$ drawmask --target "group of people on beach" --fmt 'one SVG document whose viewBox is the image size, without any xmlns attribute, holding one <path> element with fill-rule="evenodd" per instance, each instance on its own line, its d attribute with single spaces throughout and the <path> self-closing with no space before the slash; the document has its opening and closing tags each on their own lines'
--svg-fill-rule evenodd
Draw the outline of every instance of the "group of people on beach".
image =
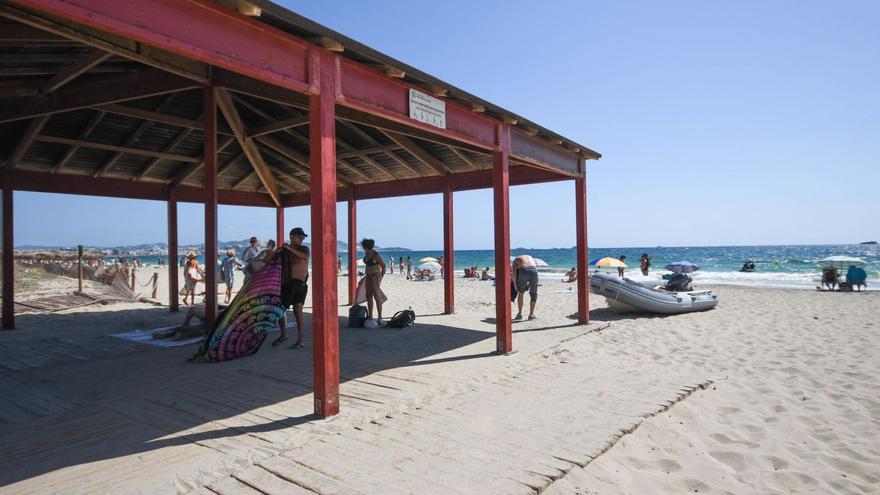
<svg viewBox="0 0 880 495">
<path fill-rule="evenodd" d="M 831 267 L 822 268 L 822 285 L 817 287 L 817 289 L 827 288 L 829 290 L 833 291 L 837 289 L 841 291 L 851 291 L 854 289 L 861 291 L 862 287 L 867 285 L 867 272 L 862 268 L 854 265 L 850 265 L 847 270 L 844 283 L 839 280 L 840 275 L 837 268 Z"/>
</svg>

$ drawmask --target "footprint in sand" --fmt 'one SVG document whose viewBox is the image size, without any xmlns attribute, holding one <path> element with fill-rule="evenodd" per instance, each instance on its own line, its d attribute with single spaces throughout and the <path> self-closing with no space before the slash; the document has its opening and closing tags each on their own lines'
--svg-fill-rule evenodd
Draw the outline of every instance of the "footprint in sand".
<svg viewBox="0 0 880 495">
<path fill-rule="evenodd" d="M 677 472 L 682 469 L 681 465 L 676 461 L 672 459 L 664 458 L 656 461 L 657 465 L 661 471 L 667 474 Z"/>
<path fill-rule="evenodd" d="M 784 459 L 774 456 L 768 456 L 767 459 L 771 465 L 774 470 L 784 469 L 789 466 L 789 462 Z"/>
<path fill-rule="evenodd" d="M 709 455 L 721 463 L 727 466 L 737 473 L 746 469 L 745 457 L 740 453 L 727 451 L 721 451 L 711 452 L 710 450 Z"/>
</svg>

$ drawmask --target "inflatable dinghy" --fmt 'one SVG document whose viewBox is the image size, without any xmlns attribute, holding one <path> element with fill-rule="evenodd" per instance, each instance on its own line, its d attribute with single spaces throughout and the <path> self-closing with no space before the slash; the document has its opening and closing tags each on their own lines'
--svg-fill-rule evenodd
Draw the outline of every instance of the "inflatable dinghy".
<svg viewBox="0 0 880 495">
<path fill-rule="evenodd" d="M 590 273 L 589 283 L 591 292 L 605 297 L 610 308 L 623 312 L 635 312 L 639 311 L 666 314 L 675 314 L 712 309 L 718 304 L 718 298 L 711 290 L 674 292 L 641 284 L 626 278 L 600 272 Z"/>
</svg>

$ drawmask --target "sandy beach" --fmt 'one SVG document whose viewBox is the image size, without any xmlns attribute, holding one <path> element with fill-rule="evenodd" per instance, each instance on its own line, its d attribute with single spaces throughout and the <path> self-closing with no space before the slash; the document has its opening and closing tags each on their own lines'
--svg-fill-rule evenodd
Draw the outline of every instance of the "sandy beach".
<svg viewBox="0 0 880 495">
<path fill-rule="evenodd" d="M 514 357 L 487 357 L 493 346 L 494 290 L 488 281 L 456 280 L 456 315 L 442 317 L 442 282 L 409 282 L 397 274 L 386 276 L 382 284 L 389 296 L 384 315 L 412 306 L 420 318 L 410 334 L 423 339 L 424 355 L 397 345 L 403 333 L 341 329 L 343 343 L 354 342 L 342 359 L 376 359 L 386 363 L 358 380 L 382 383 L 416 369 L 429 385 L 369 405 L 343 403 L 343 414 L 331 421 L 310 421 L 282 430 L 234 438 L 270 438 L 271 445 L 242 441 L 223 444 L 233 461 L 206 452 L 204 440 L 191 462 L 163 467 L 156 459 L 133 479 L 113 479 L 114 463 L 131 462 L 132 453 L 103 454 L 103 460 L 77 460 L 41 469 L 38 462 L 17 475 L 4 476 L 2 493 L 43 493 L 47 485 L 70 494 L 111 487 L 120 493 L 254 493 L 265 490 L 266 470 L 284 478 L 286 462 L 306 463 L 313 455 L 332 466 L 315 467 L 335 480 L 336 485 L 307 485 L 312 492 L 329 493 L 345 485 L 364 493 L 550 493 L 555 494 L 660 493 L 868 493 L 880 490 L 880 381 L 879 293 L 829 293 L 801 290 L 714 287 L 722 301 L 714 311 L 666 317 L 615 314 L 601 297 L 591 296 L 591 326 L 573 326 L 576 302 L 573 285 L 542 279 L 537 321 L 514 323 Z M 91 305 L 71 312 L 21 317 L 20 330 L 0 335 L 5 363 L 15 362 L 15 346 L 35 346 L 49 338 L 96 340 L 103 346 L 117 345 L 105 336 L 124 330 L 161 327 L 183 318 L 148 304 Z M 253 410 L 188 427 L 173 428 L 160 438 L 188 435 L 255 415 L 269 417 L 254 398 Z M 133 358 L 149 369 L 158 359 L 198 375 L 210 367 L 180 367 L 191 348 L 150 350 L 151 361 Z M 266 346 L 257 355 L 236 361 L 236 366 L 279 365 L 283 351 Z M 30 376 L 52 371 L 38 362 L 26 370 L 6 364 L 3 380 L 27 384 Z M 31 419 L 7 414 L 0 431 L 11 432 Z M 308 408 L 308 393 L 272 405 Z M 137 343 L 125 349 L 136 357 L 147 352 Z M 140 285 L 152 277 L 152 268 L 137 273 Z M 167 300 L 166 279 L 160 275 L 159 297 Z M 112 398 L 91 383 L 97 400 Z M 35 390 L 54 394 L 50 381 Z M 351 380 L 342 389 L 354 395 Z M 4 467 L 18 466 L 7 457 Z M 301 493 L 279 488 L 277 493 Z"/>
</svg>

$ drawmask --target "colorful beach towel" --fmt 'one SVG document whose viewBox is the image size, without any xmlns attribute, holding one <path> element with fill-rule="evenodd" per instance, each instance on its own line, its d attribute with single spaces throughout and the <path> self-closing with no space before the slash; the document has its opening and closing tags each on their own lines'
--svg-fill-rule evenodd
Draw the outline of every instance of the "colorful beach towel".
<svg viewBox="0 0 880 495">
<path fill-rule="evenodd" d="M 258 351 L 269 331 L 277 328 L 279 319 L 283 316 L 280 293 L 282 269 L 281 256 L 275 256 L 265 262 L 265 266 L 252 276 L 248 280 L 219 319 L 191 361 L 200 362 L 214 362 L 225 361 L 249 355 Z"/>
</svg>

